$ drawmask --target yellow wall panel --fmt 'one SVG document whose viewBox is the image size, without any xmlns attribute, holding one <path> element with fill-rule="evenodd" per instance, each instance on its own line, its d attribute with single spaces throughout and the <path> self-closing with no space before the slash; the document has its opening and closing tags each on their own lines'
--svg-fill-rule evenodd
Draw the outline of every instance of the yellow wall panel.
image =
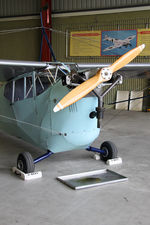
<svg viewBox="0 0 150 225">
<path fill-rule="evenodd" d="M 77 31 L 75 32 L 71 32 L 70 39 L 70 56 L 100 56 L 101 48 L 100 50 L 101 42 L 101 31 Z"/>
<path fill-rule="evenodd" d="M 145 44 L 146 45 L 144 50 L 143 51 L 140 55 L 141 56 L 150 56 L 150 29 L 138 29 L 138 34 L 137 45 Z"/>
</svg>

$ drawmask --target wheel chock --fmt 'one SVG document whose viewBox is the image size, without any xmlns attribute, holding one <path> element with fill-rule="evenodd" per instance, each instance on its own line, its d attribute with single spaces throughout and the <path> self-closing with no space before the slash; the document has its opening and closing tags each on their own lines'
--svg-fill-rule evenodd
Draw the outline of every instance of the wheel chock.
<svg viewBox="0 0 150 225">
<path fill-rule="evenodd" d="M 30 180 L 37 179 L 42 177 L 42 172 L 40 171 L 29 173 L 27 173 L 27 174 L 15 167 L 12 168 L 13 173 L 14 173 L 22 179 L 25 180 Z"/>
<path fill-rule="evenodd" d="M 96 153 L 95 154 L 94 152 L 93 157 L 95 160 L 100 160 L 100 154 Z"/>
<path fill-rule="evenodd" d="M 121 157 L 117 157 L 117 158 L 107 160 L 106 162 L 107 166 L 108 164 L 109 166 L 122 164 L 122 158 Z M 94 152 L 93 157 L 95 160 L 100 160 L 100 154 L 96 153 L 95 154 Z"/>
<path fill-rule="evenodd" d="M 122 158 L 121 157 L 117 157 L 117 158 L 107 160 L 106 163 L 106 164 L 111 166 L 112 165 L 117 165 L 122 164 Z"/>
</svg>

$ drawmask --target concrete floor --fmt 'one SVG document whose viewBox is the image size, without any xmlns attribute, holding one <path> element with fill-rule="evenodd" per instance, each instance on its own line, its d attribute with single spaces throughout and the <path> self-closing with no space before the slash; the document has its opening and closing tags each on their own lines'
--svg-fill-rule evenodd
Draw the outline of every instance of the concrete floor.
<svg viewBox="0 0 150 225">
<path fill-rule="evenodd" d="M 107 166 L 101 161 L 96 161 L 91 157 L 92 153 L 83 150 L 60 153 L 53 155 L 48 159 L 39 163 L 35 170 L 42 170 L 43 174 L 43 178 L 32 181 L 24 181 L 15 176 L 9 169 L 15 165 L 17 154 L 23 151 L 30 151 L 35 157 L 41 151 L 21 141 L 5 135 L 1 133 L 0 138 L 0 225 L 16 224 L 27 225 L 51 225 L 95 225 L 99 224 L 106 225 L 146 225 L 150 224 L 150 216 L 149 212 L 150 206 L 150 114 L 142 112 L 120 112 L 112 110 L 106 112 L 103 122 L 103 126 L 101 136 L 94 142 L 93 146 L 97 147 L 105 140 L 110 140 L 115 142 L 119 150 L 119 155 L 123 160 L 122 166 Z M 87 171 L 98 170 L 96 169 L 108 168 L 128 177 L 129 181 L 76 191 L 69 188 L 55 179 L 58 176 Z"/>
</svg>

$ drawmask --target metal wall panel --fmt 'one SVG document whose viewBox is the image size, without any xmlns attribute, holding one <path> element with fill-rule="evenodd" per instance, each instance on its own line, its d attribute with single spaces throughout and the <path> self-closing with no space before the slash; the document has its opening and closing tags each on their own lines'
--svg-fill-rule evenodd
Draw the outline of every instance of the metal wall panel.
<svg viewBox="0 0 150 225">
<path fill-rule="evenodd" d="M 52 0 L 52 9 L 53 13 L 56 12 L 69 12 L 73 11 L 90 10 L 102 9 L 106 8 L 107 9 L 111 8 L 136 6 L 143 5 L 150 5 L 150 0 Z M 41 0 L 0 0 L 0 17 L 18 16 L 27 15 L 32 15 L 39 14 L 40 10 Z"/>
<path fill-rule="evenodd" d="M 40 50 L 41 34 L 41 30 L 39 29 L 29 29 L 27 28 L 34 27 L 39 27 L 40 25 L 40 19 L 36 18 L 38 19 L 23 20 L 19 19 L 15 20 L 1 20 L 0 23 L 0 59 L 21 60 L 30 60 L 34 61 L 39 60 Z M 26 28 L 28 29 L 23 29 Z"/>
<path fill-rule="evenodd" d="M 150 0 L 52 0 L 52 11 L 55 12 L 66 12 L 84 10 L 88 10 L 105 9 L 123 7 L 128 7 L 141 6 L 150 5 Z"/>
<path fill-rule="evenodd" d="M 0 0 L 0 17 L 11 17 L 16 16 L 31 15 L 35 15 L 40 13 L 40 10 L 41 0 Z"/>
</svg>

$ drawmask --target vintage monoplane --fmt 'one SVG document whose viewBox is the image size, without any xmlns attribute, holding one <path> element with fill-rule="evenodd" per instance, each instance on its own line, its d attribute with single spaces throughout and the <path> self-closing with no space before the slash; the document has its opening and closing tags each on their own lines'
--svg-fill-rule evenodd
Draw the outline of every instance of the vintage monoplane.
<svg viewBox="0 0 150 225">
<path fill-rule="evenodd" d="M 34 172 L 35 164 L 54 153 L 77 149 L 86 149 L 100 154 L 102 160 L 107 161 L 105 160 L 117 157 L 117 150 L 115 146 L 112 142 L 106 141 L 101 145 L 100 149 L 91 147 L 91 143 L 97 138 L 100 132 L 100 128 L 103 111 L 103 98 L 114 86 L 120 82 L 122 76 L 114 72 L 123 68 L 123 73 L 130 72 L 136 68 L 137 74 L 142 73 L 143 67 L 139 65 L 130 64 L 124 67 L 127 64 L 137 56 L 145 48 L 144 44 L 128 52 L 111 65 L 102 64 L 94 65 L 70 63 L 52 62 L 34 62 L 20 61 L 0 60 L 0 81 L 3 82 L 0 88 L 0 128 L 6 132 L 17 137 L 21 137 L 22 139 L 39 147 L 47 152 L 41 156 L 35 159 L 27 152 L 20 153 L 17 160 L 17 167 L 25 173 Z M 109 85 L 107 89 L 99 95 L 97 94 L 96 87 L 109 81 Z M 96 74 L 92 76 L 91 68 L 97 68 Z"/>
<path fill-rule="evenodd" d="M 131 42 L 130 44 L 131 40 L 132 40 L 137 36 L 135 35 L 129 36 L 126 38 L 122 40 L 123 39 L 119 39 L 107 36 L 106 34 L 105 37 L 103 40 L 104 41 L 109 41 L 113 43 L 114 44 L 108 47 L 103 50 L 105 53 L 105 51 L 109 51 L 117 48 L 125 47 L 127 48 L 128 46 L 132 46 Z"/>
</svg>

